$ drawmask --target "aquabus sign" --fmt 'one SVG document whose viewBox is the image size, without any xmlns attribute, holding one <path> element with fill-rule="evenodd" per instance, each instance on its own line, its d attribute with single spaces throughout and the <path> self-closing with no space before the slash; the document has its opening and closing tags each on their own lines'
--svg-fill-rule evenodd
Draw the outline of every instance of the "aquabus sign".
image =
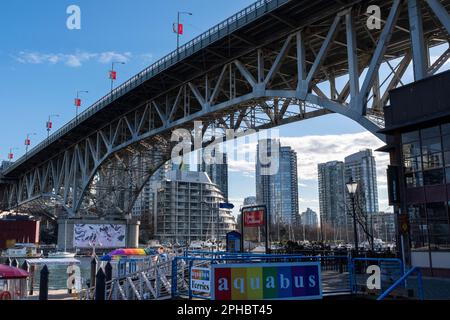
<svg viewBox="0 0 450 320">
<path fill-rule="evenodd" d="M 300 262 L 298 263 L 273 263 L 251 264 L 238 264 L 212 265 L 212 280 L 213 286 L 211 294 L 213 300 L 266 300 L 277 299 L 286 300 L 290 299 L 303 300 L 322 299 L 322 293 L 320 267 L 320 263 L 316 262 Z"/>
</svg>

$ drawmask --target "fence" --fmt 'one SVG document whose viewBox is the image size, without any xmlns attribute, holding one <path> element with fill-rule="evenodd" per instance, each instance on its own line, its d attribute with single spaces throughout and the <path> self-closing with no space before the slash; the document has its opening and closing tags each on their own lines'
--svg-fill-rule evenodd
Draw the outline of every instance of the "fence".
<svg viewBox="0 0 450 320">
<path fill-rule="evenodd" d="M 320 262 L 323 295 L 351 294 L 351 270 L 350 261 L 347 256 L 315 256 L 293 255 L 263 254 L 247 254 L 216 252 L 189 251 L 183 256 L 175 257 L 172 262 L 172 298 L 205 299 L 211 299 L 210 293 L 203 293 L 193 292 L 190 283 L 192 268 L 210 268 L 214 264 L 236 264 L 234 263 L 244 264 L 296 262 Z"/>
</svg>

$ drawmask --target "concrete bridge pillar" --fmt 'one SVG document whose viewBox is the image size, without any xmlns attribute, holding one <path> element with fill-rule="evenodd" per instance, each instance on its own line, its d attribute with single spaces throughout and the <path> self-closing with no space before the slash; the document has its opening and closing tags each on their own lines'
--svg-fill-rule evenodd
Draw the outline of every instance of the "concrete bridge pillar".
<svg viewBox="0 0 450 320">
<path fill-rule="evenodd" d="M 67 218 L 62 218 L 58 220 L 58 236 L 57 247 L 59 251 L 68 251 L 73 252 L 77 249 L 84 250 L 91 250 L 92 248 L 90 239 L 94 238 L 98 239 L 96 246 L 96 250 L 110 249 L 127 247 L 136 249 L 139 245 L 139 231 L 140 221 L 120 219 L 101 219 L 77 218 L 73 219 Z M 78 233 L 75 238 L 75 229 L 77 229 Z"/>
</svg>

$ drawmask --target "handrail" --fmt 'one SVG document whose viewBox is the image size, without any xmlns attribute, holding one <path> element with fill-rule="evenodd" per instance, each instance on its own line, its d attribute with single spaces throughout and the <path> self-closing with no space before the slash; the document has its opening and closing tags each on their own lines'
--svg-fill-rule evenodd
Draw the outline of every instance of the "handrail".
<svg viewBox="0 0 450 320">
<path fill-rule="evenodd" d="M 227 35 L 238 29 L 237 24 L 233 29 L 230 24 L 237 23 L 240 19 L 244 19 L 246 24 L 262 16 L 257 13 L 258 8 L 265 7 L 264 14 L 272 10 L 266 6 L 275 2 L 276 8 L 291 0 L 259 0 L 252 4 L 206 31 L 152 64 L 122 84 L 100 99 L 88 108 L 55 132 L 48 138 L 39 143 L 38 145 L 30 150 L 27 155 L 22 156 L 15 162 L 4 170 L 3 174 L 9 173 L 35 154 L 39 152 L 75 127 L 82 122 L 111 103 L 115 100 L 152 77 L 207 46 L 209 44 L 222 38 L 220 32 L 225 29 Z M 205 39 L 209 41 L 207 44 L 204 43 Z M 191 52 L 186 51 L 191 48 Z M 200 49 L 195 47 L 199 45 Z"/>
<path fill-rule="evenodd" d="M 402 283 L 414 272 L 417 272 L 418 282 L 418 288 L 419 298 L 420 300 L 424 300 L 423 286 L 422 278 L 422 274 L 419 267 L 414 267 L 407 272 L 393 284 L 383 293 L 376 299 L 378 300 L 382 300 L 388 295 Z"/>
</svg>

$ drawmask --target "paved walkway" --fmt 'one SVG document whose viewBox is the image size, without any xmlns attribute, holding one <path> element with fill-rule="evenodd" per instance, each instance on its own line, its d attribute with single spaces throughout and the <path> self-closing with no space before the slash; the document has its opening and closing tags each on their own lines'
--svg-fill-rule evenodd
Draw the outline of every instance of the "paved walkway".
<svg viewBox="0 0 450 320">
<path fill-rule="evenodd" d="M 425 300 L 450 300 L 450 279 L 448 278 L 426 277 L 422 277 L 423 281 L 424 295 Z M 417 290 L 417 278 L 412 276 L 408 282 L 408 287 Z"/>
</svg>

